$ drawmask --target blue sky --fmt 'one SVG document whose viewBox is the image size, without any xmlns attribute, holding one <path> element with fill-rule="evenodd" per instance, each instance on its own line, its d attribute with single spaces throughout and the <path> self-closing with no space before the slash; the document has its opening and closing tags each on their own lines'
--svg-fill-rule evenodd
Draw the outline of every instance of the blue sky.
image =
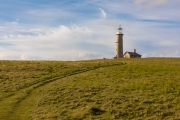
<svg viewBox="0 0 180 120">
<path fill-rule="evenodd" d="M 88 59 L 107 58 L 111 58 L 115 56 L 115 33 L 120 23 L 124 33 L 124 51 L 132 51 L 135 47 L 138 53 L 142 54 L 145 57 L 180 57 L 180 1 L 178 0 L 103 0 L 31 0 L 0 0 L 0 59 L 15 60 L 77 60 Z"/>
</svg>

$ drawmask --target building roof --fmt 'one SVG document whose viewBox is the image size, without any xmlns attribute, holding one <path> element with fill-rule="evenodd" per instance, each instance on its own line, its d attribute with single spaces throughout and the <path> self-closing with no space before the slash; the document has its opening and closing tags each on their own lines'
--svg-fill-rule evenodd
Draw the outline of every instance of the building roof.
<svg viewBox="0 0 180 120">
<path fill-rule="evenodd" d="M 131 55 L 141 56 L 143 55 L 137 54 L 139 53 L 129 52 L 127 51 L 123 54 L 125 55 L 127 53 Z"/>
</svg>

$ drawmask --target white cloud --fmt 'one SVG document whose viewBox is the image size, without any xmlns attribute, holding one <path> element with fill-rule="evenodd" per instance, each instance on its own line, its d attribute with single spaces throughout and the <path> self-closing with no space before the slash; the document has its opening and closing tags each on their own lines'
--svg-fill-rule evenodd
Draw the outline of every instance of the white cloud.
<svg viewBox="0 0 180 120">
<path fill-rule="evenodd" d="M 103 18 L 106 19 L 106 13 L 103 9 L 99 8 L 101 12 Z"/>
<path fill-rule="evenodd" d="M 153 7 L 161 5 L 168 3 L 168 0 L 135 0 L 133 1 L 137 4 L 142 4 L 146 6 L 147 7 Z"/>
<path fill-rule="evenodd" d="M 81 52 L 79 53 L 71 54 L 62 56 L 62 60 L 84 60 L 93 59 L 97 59 L 101 58 L 102 59 L 103 58 L 102 54 L 92 53 L 85 53 Z"/>
<path fill-rule="evenodd" d="M 42 17 L 46 17 L 47 18 L 48 17 L 52 19 L 55 17 L 61 16 L 62 18 L 62 16 L 65 17 L 73 15 L 72 13 L 62 9 L 56 8 L 45 8 L 47 7 L 40 9 L 35 9 L 31 10 L 33 9 L 29 10 L 23 12 L 25 13 L 27 17 L 34 16 L 32 17 L 36 17 L 36 19 Z"/>
<path fill-rule="evenodd" d="M 175 46 L 177 47 L 169 48 L 165 49 L 150 53 L 145 54 L 142 56 L 147 57 L 180 57 L 180 46 Z"/>
<path fill-rule="evenodd" d="M 1 59 L 18 59 L 22 60 L 39 59 L 61 59 L 67 60 L 92 59 L 99 58 L 103 56 L 106 57 L 107 55 L 103 52 L 111 51 L 111 49 L 107 50 L 108 44 L 109 43 L 102 43 L 109 39 L 105 40 L 104 41 L 104 36 L 108 37 L 108 35 L 104 35 L 102 37 L 101 35 L 103 31 L 96 31 L 96 29 L 93 29 L 85 27 L 81 27 L 74 25 L 70 27 L 65 26 L 61 25 L 60 27 L 56 28 L 50 28 L 46 30 L 45 30 L 41 28 L 31 28 L 27 30 L 30 34 L 25 35 L 17 32 L 20 32 L 18 31 L 14 31 L 14 34 L 10 34 L 3 37 L 0 37 L 0 41 L 5 45 L 0 47 L 4 50 L 0 50 L 0 54 L 2 54 L 0 58 Z"/>
<path fill-rule="evenodd" d="M 175 41 L 168 40 L 164 40 L 156 43 L 163 46 L 176 46 L 177 44 L 178 43 L 174 40 Z"/>
<path fill-rule="evenodd" d="M 41 59 L 52 60 L 56 59 L 61 60 L 76 60 L 85 59 L 106 58 L 110 58 L 114 57 L 115 53 L 115 34 L 119 23 L 121 23 L 124 31 L 124 51 L 132 51 L 135 47 L 139 53 L 144 55 L 149 52 L 157 51 L 165 47 L 171 47 L 180 44 L 177 37 L 180 33 L 175 29 L 171 30 L 162 28 L 156 25 L 158 23 L 146 23 L 138 22 L 130 24 L 131 21 L 124 20 L 120 22 L 116 20 L 98 20 L 96 21 L 87 21 L 80 26 L 74 25 L 70 26 L 70 27 L 62 25 L 56 28 L 52 27 L 38 28 L 39 27 L 31 28 L 26 28 L 16 31 L 19 27 L 17 26 L 11 30 L 13 34 L 7 34 L 1 37 L 0 38 L 0 44 L 3 43 L 0 50 L 1 55 L 0 59 L 9 59 L 32 60 Z M 25 35 L 22 31 L 28 32 Z M 161 25 L 166 26 L 166 23 Z"/>
<path fill-rule="evenodd" d="M 118 25 L 121 24 L 124 31 L 124 51 L 132 51 L 135 47 L 139 53 L 142 54 L 150 53 L 178 45 L 179 45 L 180 31 L 179 27 L 180 16 L 177 11 L 180 11 L 179 4 L 179 0 L 130 0 L 124 1 L 94 0 L 92 1 L 86 1 L 81 4 L 77 2 L 75 7 L 66 9 L 67 6 L 62 6 L 58 8 L 51 5 L 47 7 L 46 5 L 35 9 L 26 9 L 22 12 L 16 15 L 14 19 L 16 21 L 4 22 L 0 22 L 0 59 L 62 59 L 66 60 L 71 59 L 73 60 L 78 59 L 90 59 L 108 57 L 114 57 L 115 53 L 115 35 Z M 93 10 L 91 6 L 96 6 L 97 10 L 101 10 L 98 12 Z M 86 14 L 88 10 L 90 14 Z M 101 14 L 101 18 L 97 17 Z M 107 17 L 106 11 L 108 14 L 108 20 Z M 61 26 L 57 26 L 61 24 Z"/>
<path fill-rule="evenodd" d="M 4 59 L 8 59 L 8 56 L 2 53 L 0 55 L 0 59 L 3 60 Z"/>
<path fill-rule="evenodd" d="M 24 54 L 23 53 L 20 57 L 20 60 L 30 60 L 30 57 L 28 55 Z"/>
</svg>

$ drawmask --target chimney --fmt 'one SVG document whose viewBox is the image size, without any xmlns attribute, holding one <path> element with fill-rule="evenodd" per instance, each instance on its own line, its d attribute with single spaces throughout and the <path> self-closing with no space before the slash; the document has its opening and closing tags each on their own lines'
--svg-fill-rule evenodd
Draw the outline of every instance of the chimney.
<svg viewBox="0 0 180 120">
<path fill-rule="evenodd" d="M 134 53 L 136 53 L 136 49 L 134 49 Z"/>
</svg>

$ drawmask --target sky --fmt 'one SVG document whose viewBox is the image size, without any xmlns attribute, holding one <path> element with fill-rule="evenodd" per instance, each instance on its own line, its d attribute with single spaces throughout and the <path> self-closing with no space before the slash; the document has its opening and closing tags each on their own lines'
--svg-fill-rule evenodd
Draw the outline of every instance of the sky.
<svg viewBox="0 0 180 120">
<path fill-rule="evenodd" d="M 144 57 L 180 57 L 180 0 L 15 0 L 0 0 L 0 60 L 83 60 L 90 59 L 113 58 L 115 55 L 115 47 L 116 31 L 120 24 L 123 29 L 124 36 L 123 39 L 124 45 L 123 52 L 129 51 L 130 53 L 134 49 Z"/>
</svg>

